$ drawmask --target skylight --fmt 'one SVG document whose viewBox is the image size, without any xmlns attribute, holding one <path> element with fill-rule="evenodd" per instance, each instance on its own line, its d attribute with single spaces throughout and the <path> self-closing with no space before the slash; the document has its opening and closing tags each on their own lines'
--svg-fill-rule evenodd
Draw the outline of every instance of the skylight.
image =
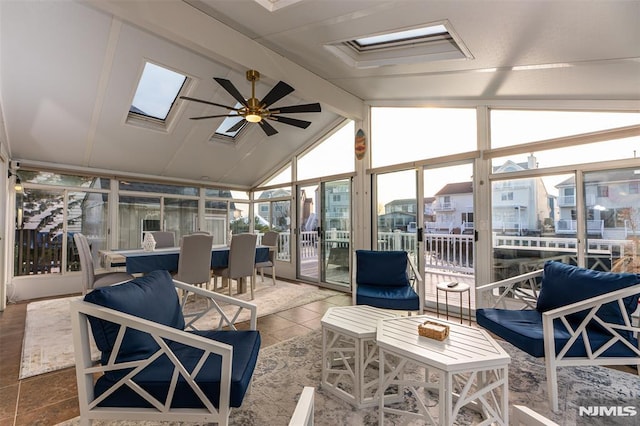
<svg viewBox="0 0 640 426">
<path fill-rule="evenodd" d="M 246 127 L 247 121 L 240 116 L 232 116 L 230 117 L 226 117 L 221 124 L 216 130 L 213 138 L 223 139 L 230 142 L 231 140 L 235 139 L 238 134 Z M 237 130 L 227 131 L 232 128 L 242 121 L 242 123 Z M 241 108 L 243 105 L 239 103 L 236 103 L 235 108 Z"/>
<path fill-rule="evenodd" d="M 391 43 L 406 42 L 414 41 L 428 37 L 432 37 L 436 35 L 449 35 L 444 25 L 434 25 L 430 26 L 403 31 L 368 37 L 360 38 L 354 40 L 359 46 L 364 47 L 376 45 L 387 45 Z"/>
<path fill-rule="evenodd" d="M 188 77 L 157 65 L 147 62 L 141 77 L 130 109 L 130 113 L 165 121 L 180 91 Z"/>
<path fill-rule="evenodd" d="M 419 27 L 401 30 L 382 34 L 378 34 L 330 43 L 324 47 L 350 66 L 360 69 L 391 65 L 425 63 L 442 60 L 463 59 L 473 59 L 473 57 L 461 40 L 453 30 L 450 23 L 446 20 Z"/>
</svg>

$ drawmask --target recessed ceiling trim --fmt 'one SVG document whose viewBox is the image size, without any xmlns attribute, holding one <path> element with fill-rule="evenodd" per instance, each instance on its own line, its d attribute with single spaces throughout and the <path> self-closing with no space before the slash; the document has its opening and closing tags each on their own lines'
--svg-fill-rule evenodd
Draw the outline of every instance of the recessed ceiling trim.
<svg viewBox="0 0 640 426">
<path fill-rule="evenodd" d="M 457 34 L 448 20 L 444 20 L 423 25 L 406 28 L 391 32 L 364 35 L 351 39 L 335 41 L 324 45 L 324 47 L 351 67 L 362 69 L 390 65 L 424 63 L 444 60 L 467 59 L 473 59 L 473 56 Z M 434 27 L 433 31 L 429 32 L 428 28 Z M 423 34 L 416 34 L 416 32 L 423 32 Z M 407 34 L 403 39 L 402 34 Z"/>
<path fill-rule="evenodd" d="M 269 11 L 273 12 L 301 1 L 303 0 L 253 0 L 257 3 Z"/>
</svg>

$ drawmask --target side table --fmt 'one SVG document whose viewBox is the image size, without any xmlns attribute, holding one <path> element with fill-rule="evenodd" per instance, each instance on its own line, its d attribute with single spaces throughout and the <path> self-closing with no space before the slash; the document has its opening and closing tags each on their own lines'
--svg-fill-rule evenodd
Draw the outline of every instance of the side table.
<svg viewBox="0 0 640 426">
<path fill-rule="evenodd" d="M 468 300 L 468 305 L 469 325 L 472 325 L 471 312 L 470 285 L 463 283 L 457 283 L 457 285 L 450 287 L 451 282 L 441 282 L 436 285 L 436 311 L 438 318 L 440 317 L 439 296 L 440 291 L 444 291 L 445 295 L 445 299 L 446 319 L 449 320 L 449 312 L 448 293 L 458 293 L 460 300 L 460 323 L 463 324 L 463 294 L 466 292 Z"/>
<path fill-rule="evenodd" d="M 379 400 L 378 391 L 379 368 L 378 363 L 378 348 L 375 341 L 378 320 L 398 317 L 392 312 L 364 305 L 333 307 L 328 309 L 321 321 L 322 327 L 322 365 L 321 388 L 359 408 L 378 405 Z"/>
</svg>

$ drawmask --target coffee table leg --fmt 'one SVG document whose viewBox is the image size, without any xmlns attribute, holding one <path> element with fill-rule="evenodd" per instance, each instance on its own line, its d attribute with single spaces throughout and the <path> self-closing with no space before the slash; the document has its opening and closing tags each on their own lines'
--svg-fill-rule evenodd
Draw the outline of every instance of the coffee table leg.
<svg viewBox="0 0 640 426">
<path fill-rule="evenodd" d="M 467 291 L 468 299 L 468 307 L 469 323 L 470 327 L 472 325 L 471 314 L 471 307 L 470 294 L 470 290 Z"/>
<path fill-rule="evenodd" d="M 379 388 L 379 408 L 378 412 L 379 418 L 379 426 L 383 426 L 384 422 L 384 396 L 386 388 L 385 381 L 385 373 L 384 375 L 385 367 L 385 359 L 384 350 L 381 348 L 379 348 L 378 356 L 379 358 L 379 380 L 378 384 Z"/>
</svg>

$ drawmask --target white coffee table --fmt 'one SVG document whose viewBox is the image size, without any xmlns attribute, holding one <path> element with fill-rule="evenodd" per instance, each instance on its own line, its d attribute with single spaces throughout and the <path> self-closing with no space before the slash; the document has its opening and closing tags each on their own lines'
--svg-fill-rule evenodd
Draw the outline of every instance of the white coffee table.
<svg viewBox="0 0 640 426">
<path fill-rule="evenodd" d="M 322 369 L 321 388 L 359 408 L 378 405 L 378 351 L 375 343 L 376 329 L 379 320 L 398 317 L 393 312 L 364 305 L 350 306 L 329 308 L 321 320 L 323 340 L 322 353 Z"/>
<path fill-rule="evenodd" d="M 391 374 L 380 373 L 380 387 L 379 394 L 384 395 L 387 388 L 397 385 L 400 395 L 403 388 L 410 390 L 417 401 L 417 409 L 409 410 L 384 397 L 380 399 L 379 407 L 380 425 L 384 423 L 385 413 L 405 415 L 415 418 L 422 418 L 427 424 L 452 425 L 463 406 L 478 410 L 487 419 L 486 424 L 508 425 L 508 367 L 510 357 L 485 330 L 427 316 L 413 316 L 388 319 L 384 319 L 379 322 L 376 339 L 379 350 L 379 364 L 395 366 Z M 444 342 L 420 336 L 417 330 L 418 325 L 426 320 L 442 323 L 450 327 L 449 337 Z M 438 394 L 438 416 L 427 408 L 433 403 L 424 399 L 428 389 Z"/>
</svg>

